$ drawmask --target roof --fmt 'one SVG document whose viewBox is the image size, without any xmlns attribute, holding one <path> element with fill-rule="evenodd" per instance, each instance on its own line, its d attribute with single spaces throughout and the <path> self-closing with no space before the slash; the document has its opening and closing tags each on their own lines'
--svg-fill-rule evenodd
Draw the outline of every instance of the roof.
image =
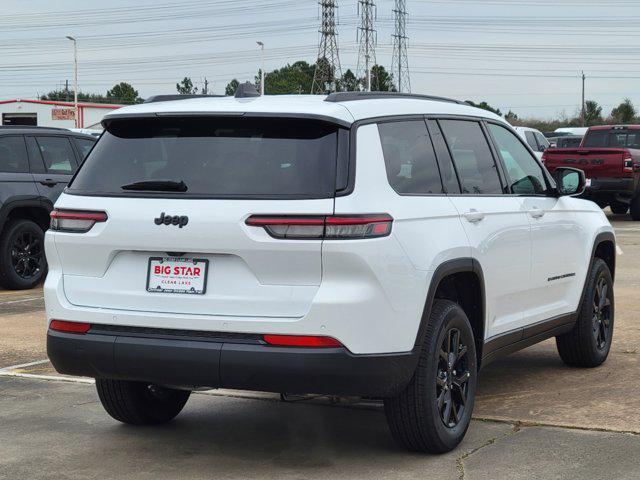
<svg viewBox="0 0 640 480">
<path fill-rule="evenodd" d="M 41 104 L 59 106 L 70 107 L 74 107 L 74 103 L 72 102 L 53 101 L 45 100 L 21 99 L 11 99 L 7 100 L 0 100 L 0 104 L 17 103 L 22 103 Z M 89 102 L 78 102 L 78 107 L 95 108 L 100 108 L 112 110 L 117 109 L 123 107 L 123 105 L 117 104 L 87 103 Z"/>
<path fill-rule="evenodd" d="M 463 104 L 446 101 L 396 96 L 385 98 L 378 96 L 365 99 L 361 98 L 339 102 L 325 101 L 327 97 L 323 95 L 266 95 L 268 96 L 243 98 L 227 97 L 213 98 L 209 97 L 150 103 L 128 106 L 106 115 L 105 121 L 126 116 L 138 116 L 184 114 L 196 114 L 240 115 L 244 114 L 265 115 L 271 114 L 323 118 L 336 123 L 348 125 L 356 121 L 373 118 L 399 115 L 424 114 L 473 116 L 500 120 L 504 122 L 502 118 L 490 112 Z"/>
<path fill-rule="evenodd" d="M 95 140 L 95 138 L 91 135 L 79 132 L 75 132 L 66 128 L 18 125 L 2 125 L 0 128 L 0 135 L 5 134 L 23 134 L 48 133 L 63 134 L 76 137 L 91 138 Z"/>
</svg>

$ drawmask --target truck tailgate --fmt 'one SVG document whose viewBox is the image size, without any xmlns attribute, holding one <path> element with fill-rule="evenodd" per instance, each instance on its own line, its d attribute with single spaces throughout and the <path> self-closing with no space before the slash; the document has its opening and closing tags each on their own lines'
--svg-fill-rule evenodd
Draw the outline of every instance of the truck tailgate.
<svg viewBox="0 0 640 480">
<path fill-rule="evenodd" d="M 618 178 L 626 176 L 624 170 L 624 158 L 626 150 L 622 149 L 608 148 L 582 148 L 578 149 L 550 149 L 546 151 L 543 158 L 545 165 L 551 173 L 558 167 L 569 167 L 578 168 L 584 171 L 587 178 Z"/>
</svg>

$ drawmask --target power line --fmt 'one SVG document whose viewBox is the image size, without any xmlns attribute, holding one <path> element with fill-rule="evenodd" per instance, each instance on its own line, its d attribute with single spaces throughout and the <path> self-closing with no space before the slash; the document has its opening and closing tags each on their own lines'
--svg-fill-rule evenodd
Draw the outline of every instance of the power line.
<svg viewBox="0 0 640 480">
<path fill-rule="evenodd" d="M 368 92 L 372 90 L 372 82 L 371 67 L 376 64 L 376 56 L 375 52 L 377 41 L 377 34 L 374 26 L 374 22 L 376 15 L 376 9 L 374 0 L 358 0 L 358 13 L 360 16 L 360 24 L 357 31 L 359 45 L 358 62 L 356 71 L 357 78 L 361 78 L 364 73 L 365 83 L 365 88 Z"/>
<path fill-rule="evenodd" d="M 336 12 L 337 6 L 335 0 L 320 0 L 319 4 L 321 7 L 321 22 L 319 46 L 311 93 L 323 93 L 327 91 L 336 91 L 338 84 L 337 79 L 342 75 L 340 62 L 336 31 Z"/>
<path fill-rule="evenodd" d="M 410 77 L 407 50 L 406 22 L 407 18 L 406 5 L 406 0 L 395 0 L 395 7 L 393 11 L 394 15 L 395 31 L 393 35 L 393 46 L 392 69 L 392 73 L 397 76 L 397 88 L 399 92 L 411 92 Z"/>
</svg>

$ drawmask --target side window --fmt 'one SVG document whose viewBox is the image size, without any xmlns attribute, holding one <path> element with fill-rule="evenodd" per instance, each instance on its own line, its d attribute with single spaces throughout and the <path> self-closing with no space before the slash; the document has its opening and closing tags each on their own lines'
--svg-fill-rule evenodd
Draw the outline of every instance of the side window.
<svg viewBox="0 0 640 480">
<path fill-rule="evenodd" d="M 28 159 L 24 140 L 22 136 L 0 136 L 0 172 L 11 173 L 25 173 L 29 172 Z"/>
<path fill-rule="evenodd" d="M 530 131 L 525 131 L 525 135 L 527 142 L 531 148 L 535 151 L 538 151 L 539 149 L 534 133 Z"/>
<path fill-rule="evenodd" d="M 496 144 L 504 163 L 510 182 L 511 191 L 516 194 L 527 195 L 537 195 L 544 194 L 547 189 L 546 181 L 542 169 L 516 135 L 504 127 L 494 124 L 489 124 L 489 128 L 495 140 Z"/>
<path fill-rule="evenodd" d="M 424 120 L 412 120 L 379 124 L 378 128 L 380 135 L 389 185 L 398 193 L 403 194 L 436 194 L 443 193 L 442 184 L 434 150 Z"/>
<path fill-rule="evenodd" d="M 62 137 L 46 136 L 48 137 L 37 137 L 37 141 L 45 166 L 47 173 L 60 174 L 72 174 L 76 168 L 76 161 L 73 149 L 68 138 Z"/>
<path fill-rule="evenodd" d="M 79 152 L 81 156 L 81 159 L 84 160 L 95 143 L 95 141 L 83 138 L 73 137 Z"/>
<path fill-rule="evenodd" d="M 474 121 L 454 120 L 441 120 L 440 124 L 453 158 L 462 188 L 462 193 L 475 194 L 499 194 L 503 192 L 495 162 L 485 136 L 479 123 Z"/>
<path fill-rule="evenodd" d="M 534 135 L 537 141 L 539 147 L 538 151 L 543 151 L 547 149 L 550 145 L 547 139 L 541 134 L 537 132 L 534 132 Z"/>
</svg>

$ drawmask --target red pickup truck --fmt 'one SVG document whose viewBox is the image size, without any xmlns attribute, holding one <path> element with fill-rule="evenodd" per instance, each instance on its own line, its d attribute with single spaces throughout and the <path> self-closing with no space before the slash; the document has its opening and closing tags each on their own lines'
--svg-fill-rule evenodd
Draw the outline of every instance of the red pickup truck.
<svg viewBox="0 0 640 480">
<path fill-rule="evenodd" d="M 595 201 L 602 209 L 609 205 L 613 213 L 624 214 L 630 211 L 633 220 L 640 220 L 640 125 L 624 125 L 622 126 L 598 126 L 589 128 L 579 148 L 575 149 L 551 148 L 544 152 L 542 161 L 552 174 L 557 167 L 566 166 L 578 168 L 584 171 L 587 179 L 587 188 L 583 197 Z"/>
</svg>

